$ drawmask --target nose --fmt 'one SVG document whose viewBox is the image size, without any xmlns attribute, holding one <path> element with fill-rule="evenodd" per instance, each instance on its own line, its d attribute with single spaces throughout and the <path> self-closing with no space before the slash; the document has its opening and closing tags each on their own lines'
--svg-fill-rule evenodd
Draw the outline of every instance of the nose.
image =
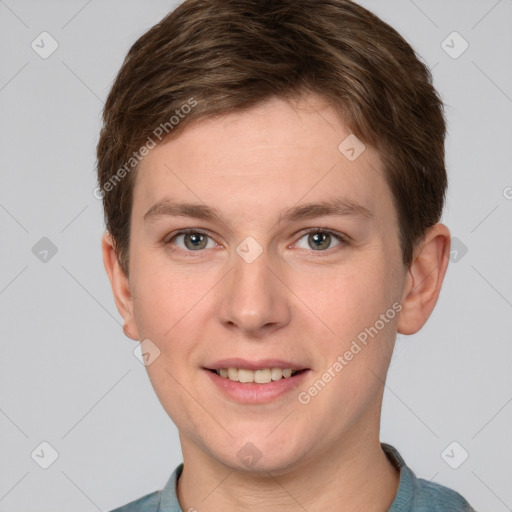
<svg viewBox="0 0 512 512">
<path fill-rule="evenodd" d="M 219 318 L 224 327 L 233 330 L 239 330 L 242 335 L 247 338 L 261 338 L 268 335 L 272 332 L 283 327 L 289 323 L 291 314 L 290 307 L 290 292 L 287 287 L 283 267 L 271 262 L 267 252 L 263 251 L 256 260 L 249 262 L 237 254 L 233 254 L 233 268 L 223 281 L 218 312 Z"/>
</svg>

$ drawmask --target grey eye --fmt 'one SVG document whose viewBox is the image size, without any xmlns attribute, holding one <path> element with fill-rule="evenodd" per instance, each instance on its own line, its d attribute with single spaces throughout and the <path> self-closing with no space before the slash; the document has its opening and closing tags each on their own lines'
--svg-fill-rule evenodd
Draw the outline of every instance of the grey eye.
<svg viewBox="0 0 512 512">
<path fill-rule="evenodd" d="M 306 238 L 308 247 L 301 247 L 302 248 L 316 250 L 314 251 L 329 249 L 332 241 L 336 239 L 340 240 L 340 237 L 337 236 L 326 231 L 316 230 L 317 231 L 312 231 L 306 234 L 301 238 L 298 243 L 300 247 L 300 240 Z"/>
<path fill-rule="evenodd" d="M 203 249 L 208 248 L 211 248 L 215 246 L 214 242 L 206 235 L 202 233 L 198 232 L 187 232 L 176 235 L 174 238 L 174 241 L 179 248 L 186 250 L 195 251 Z M 176 241 L 181 238 L 183 238 L 184 247 L 179 245 Z M 209 239 L 213 246 L 207 247 L 208 241 Z"/>
</svg>

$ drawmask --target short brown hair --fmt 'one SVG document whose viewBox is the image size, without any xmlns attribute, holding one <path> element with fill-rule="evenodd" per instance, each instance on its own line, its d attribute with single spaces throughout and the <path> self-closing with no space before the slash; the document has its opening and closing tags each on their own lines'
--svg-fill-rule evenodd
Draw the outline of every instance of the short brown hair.
<svg viewBox="0 0 512 512">
<path fill-rule="evenodd" d="M 186 0 L 138 39 L 129 50 L 106 101 L 103 113 L 103 124 L 97 148 L 99 190 L 103 201 L 106 227 L 112 236 L 121 266 L 128 273 L 128 253 L 134 178 L 140 156 L 137 152 L 151 141 L 160 143 L 178 135 L 192 121 L 247 109 L 272 97 L 294 99 L 307 92 L 319 93 L 334 106 L 347 126 L 361 141 L 376 148 L 380 155 L 398 216 L 403 264 L 409 267 L 412 261 L 414 247 L 441 217 L 447 184 L 444 156 L 445 122 L 442 102 L 433 85 L 430 71 L 407 42 L 392 27 L 364 8 L 350 0 Z"/>
</svg>

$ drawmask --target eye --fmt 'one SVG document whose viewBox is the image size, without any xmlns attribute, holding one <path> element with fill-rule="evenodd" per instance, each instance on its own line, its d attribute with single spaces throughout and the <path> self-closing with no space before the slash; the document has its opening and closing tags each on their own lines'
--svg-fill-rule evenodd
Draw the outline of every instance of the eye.
<svg viewBox="0 0 512 512">
<path fill-rule="evenodd" d="M 190 253 L 195 252 L 199 253 L 206 249 L 212 249 L 216 247 L 216 243 L 207 233 L 197 229 L 186 229 L 175 233 L 165 240 L 165 244 L 174 252 Z M 341 234 L 332 231 L 319 228 L 314 228 L 302 233 L 302 236 L 296 244 L 299 248 L 319 252 L 325 252 L 332 247 L 333 241 L 337 241 L 336 246 L 348 245 L 348 238 Z M 301 240 L 306 239 L 306 246 L 301 246 Z"/>
<path fill-rule="evenodd" d="M 299 247 L 307 250 L 311 249 L 317 251 L 325 252 L 329 247 L 334 239 L 338 241 L 338 245 L 344 245 L 348 243 L 347 239 L 340 234 L 335 233 L 331 231 L 315 228 L 305 233 L 297 243 L 300 244 L 300 240 L 306 238 L 307 247 Z"/>
<path fill-rule="evenodd" d="M 177 233 L 165 242 L 166 244 L 175 245 L 181 250 L 186 252 L 193 251 L 198 251 L 215 247 L 215 242 L 205 233 L 201 231 L 193 229 L 188 230 L 183 230 Z M 176 241 L 182 239 L 184 244 L 181 247 Z M 208 239 L 212 243 L 208 246 Z"/>
</svg>

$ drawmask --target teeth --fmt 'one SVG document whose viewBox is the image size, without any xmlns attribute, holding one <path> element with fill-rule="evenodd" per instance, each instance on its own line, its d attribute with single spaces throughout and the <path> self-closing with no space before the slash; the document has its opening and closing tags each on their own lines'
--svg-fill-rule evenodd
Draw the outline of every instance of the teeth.
<svg viewBox="0 0 512 512">
<path fill-rule="evenodd" d="M 279 368 L 272 368 L 271 371 L 271 378 L 273 381 L 280 380 L 283 376 L 283 370 Z"/>
<path fill-rule="evenodd" d="M 254 383 L 264 384 L 279 380 L 282 378 L 288 378 L 298 372 L 291 370 L 293 369 L 269 368 L 261 369 L 254 371 L 248 369 L 238 368 L 223 368 L 215 371 L 217 374 L 224 378 L 243 383 L 249 383 L 256 382 Z"/>
<path fill-rule="evenodd" d="M 254 372 L 250 370 L 240 369 L 238 369 L 238 381 L 242 383 L 249 383 L 254 381 Z"/>
<path fill-rule="evenodd" d="M 292 374 L 292 370 L 290 369 L 284 369 L 282 373 L 283 373 L 283 377 L 288 378 L 289 376 L 290 378 Z"/>
</svg>

